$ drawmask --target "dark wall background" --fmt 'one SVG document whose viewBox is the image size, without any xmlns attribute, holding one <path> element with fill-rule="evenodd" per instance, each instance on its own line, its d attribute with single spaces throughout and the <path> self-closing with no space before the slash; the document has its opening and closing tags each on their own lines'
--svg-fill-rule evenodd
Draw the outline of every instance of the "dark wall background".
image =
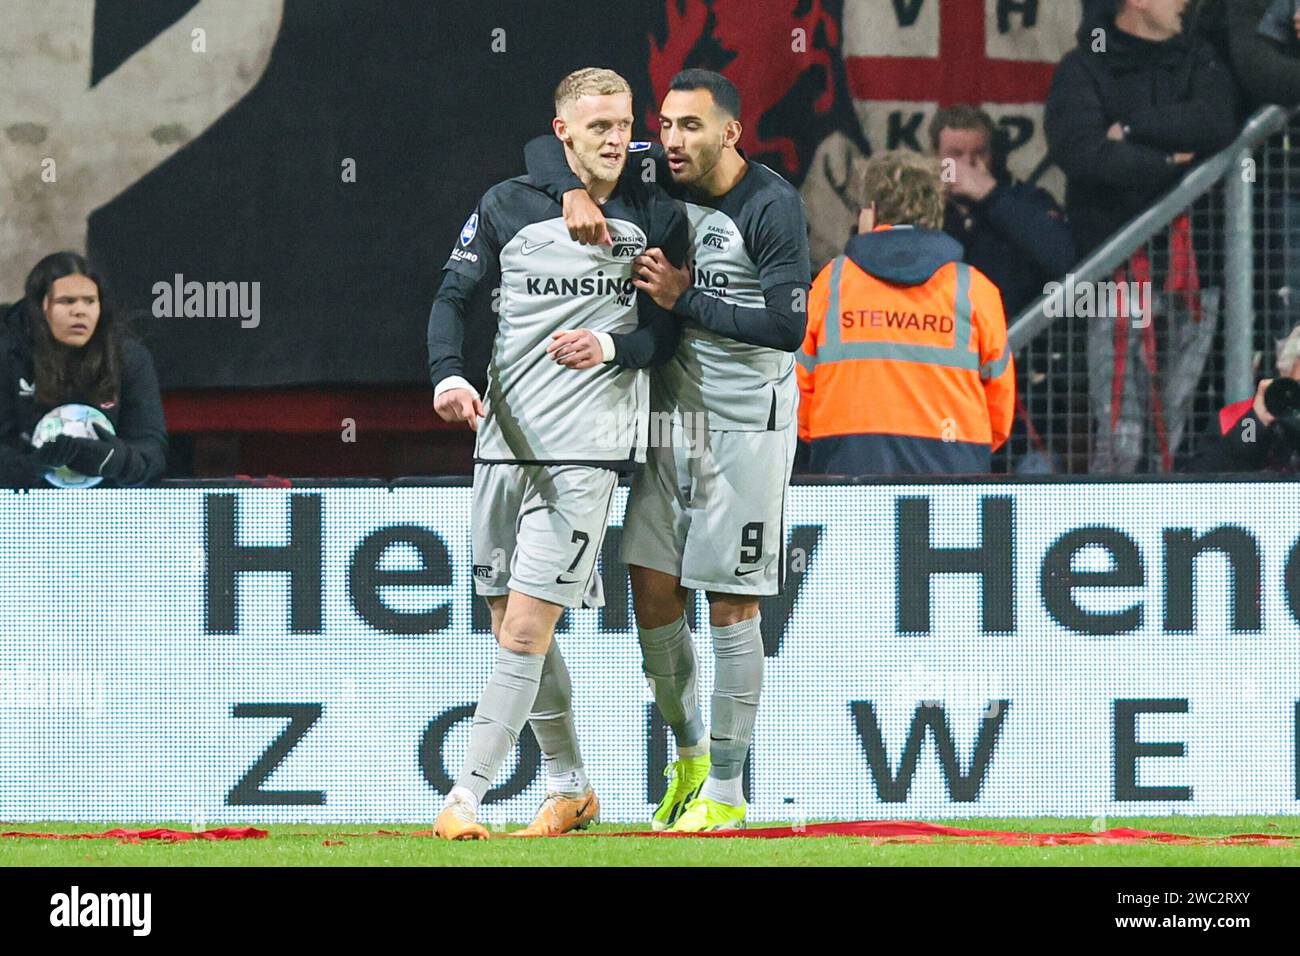
<svg viewBox="0 0 1300 956">
<path fill-rule="evenodd" d="M 610 65 L 634 85 L 639 118 L 653 100 L 648 62 L 652 34 L 661 44 L 675 0 L 457 3 L 410 0 L 287 0 L 280 33 L 261 83 L 202 136 L 92 217 L 88 243 L 154 351 L 165 388 L 366 383 L 425 384 L 424 325 L 447 253 L 481 192 L 494 182 L 521 173 L 523 143 L 549 127 L 554 84 L 580 65 Z M 152 285 L 179 273 L 195 281 L 260 281 L 262 322 L 256 329 L 241 329 L 238 319 L 154 318 Z M 104 75 L 194 4 L 190 0 L 100 0 L 96 7 L 95 73 Z M 799 102 L 817 94 L 797 86 L 765 122 L 802 125 L 800 142 L 816 142 Z M 695 63 L 722 67 L 731 56 L 694 24 L 698 37 L 673 38 Z M 470 342 L 472 368 L 485 365 L 487 334 Z M 341 181 L 343 159 L 356 160 L 356 183 Z M 505 29 L 506 52 L 492 52 L 493 29 Z M 753 29 L 790 30 L 780 21 Z"/>
<path fill-rule="evenodd" d="M 484 187 L 520 172 L 522 143 L 547 125 L 550 81 L 582 63 L 608 60 L 603 48 L 634 51 L 638 32 L 630 19 L 618 18 L 602 31 L 571 36 L 569 23 L 599 14 L 602 3 L 569 3 L 563 21 L 554 15 L 559 4 L 358 3 L 341 0 L 290 1 L 263 81 L 197 141 L 91 218 L 90 246 L 145 329 L 167 387 L 361 382 L 412 383 L 424 381 L 423 328 L 442 264 L 458 230 Z M 179 273 L 196 280 L 260 281 L 262 322 L 256 329 L 242 329 L 237 319 L 152 318 L 152 284 Z M 114 4 L 97 31 L 96 56 L 112 61 L 145 38 L 135 7 L 179 16 L 191 3 Z M 491 30 L 505 28 L 507 53 L 491 53 Z M 356 183 L 342 182 L 343 159 L 356 160 Z"/>
</svg>

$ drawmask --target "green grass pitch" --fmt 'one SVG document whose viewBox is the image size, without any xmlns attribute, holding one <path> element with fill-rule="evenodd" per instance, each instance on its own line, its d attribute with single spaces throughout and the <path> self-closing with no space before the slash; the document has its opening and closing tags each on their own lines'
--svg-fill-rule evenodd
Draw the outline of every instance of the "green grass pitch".
<svg viewBox="0 0 1300 956">
<path fill-rule="evenodd" d="M 783 866 L 1294 866 L 1300 863 L 1300 840 L 1295 847 L 1149 845 L 1012 847 L 966 844 L 941 840 L 928 845 L 874 844 L 867 839 L 838 837 L 781 839 L 601 838 L 581 836 L 536 840 L 510 840 L 499 831 L 488 841 L 451 844 L 424 836 L 408 835 L 429 826 L 329 825 L 287 824 L 269 826 L 270 836 L 259 840 L 124 843 L 116 840 L 0 839 L 0 865 L 19 866 Z M 1106 818 L 1106 828 L 1126 827 L 1208 837 L 1237 834 L 1300 835 L 1300 817 L 1177 817 Z M 935 821 L 972 829 L 1042 832 L 1089 832 L 1093 821 L 1079 818 L 977 819 Z M 71 833 L 101 832 L 111 828 L 144 829 L 159 825 L 188 831 L 188 825 L 172 823 L 27 823 L 0 823 L 0 831 Z M 594 834 L 641 830 L 645 827 L 602 825 L 588 831 Z M 379 829 L 400 832 L 401 836 L 365 836 Z"/>
</svg>

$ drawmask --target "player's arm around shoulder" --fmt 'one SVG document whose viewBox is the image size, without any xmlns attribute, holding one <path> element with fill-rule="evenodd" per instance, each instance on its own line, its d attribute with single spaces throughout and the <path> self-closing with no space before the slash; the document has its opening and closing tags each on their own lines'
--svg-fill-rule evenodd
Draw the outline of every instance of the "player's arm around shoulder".
<svg viewBox="0 0 1300 956">
<path fill-rule="evenodd" d="M 565 225 L 572 239 L 581 244 L 596 244 L 613 245 L 603 211 L 575 176 L 570 175 L 570 182 L 560 198 Z M 621 179 L 620 188 L 626 191 L 640 192 L 653 202 L 669 202 L 668 195 L 659 185 L 672 180 L 666 163 L 666 155 L 660 145 L 645 143 L 643 149 L 630 151 Z"/>
<path fill-rule="evenodd" d="M 581 181 L 568 165 L 563 143 L 552 131 L 531 140 L 526 144 L 524 154 L 526 170 L 529 177 L 535 184 L 558 202 L 569 192 L 574 190 L 585 191 Z"/>
<path fill-rule="evenodd" d="M 687 264 L 690 245 L 689 225 L 683 206 L 656 188 L 645 193 L 647 248 L 632 262 L 632 277 L 637 290 L 638 327 L 632 332 L 602 336 L 602 343 L 608 345 L 605 359 L 625 368 L 640 369 L 657 367 L 667 362 L 675 352 L 681 335 L 680 319 L 673 311 L 678 300 L 691 288 L 691 274 Z"/>
<path fill-rule="evenodd" d="M 612 245 L 606 220 L 600 207 L 591 197 L 581 181 L 568 165 L 564 145 L 553 132 L 533 138 L 525 147 L 525 163 L 529 178 L 553 199 L 561 204 L 562 214 L 571 239 L 581 244 L 597 244 Z"/>
<path fill-rule="evenodd" d="M 652 196 L 654 211 L 653 231 L 650 237 L 651 245 L 659 247 L 670 264 L 677 268 L 682 268 L 688 263 L 691 247 L 690 228 L 684 205 L 661 191 L 655 190 Z"/>
</svg>

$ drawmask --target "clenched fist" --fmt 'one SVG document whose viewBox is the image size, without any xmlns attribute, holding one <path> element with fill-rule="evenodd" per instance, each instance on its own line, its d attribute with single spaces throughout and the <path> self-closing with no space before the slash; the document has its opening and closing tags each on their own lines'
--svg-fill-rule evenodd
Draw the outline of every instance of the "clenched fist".
<svg viewBox="0 0 1300 956">
<path fill-rule="evenodd" d="M 574 189 L 563 194 L 562 201 L 563 217 L 571 238 L 581 244 L 596 244 L 613 245 L 605 217 L 597 204 L 584 189 Z"/>
</svg>

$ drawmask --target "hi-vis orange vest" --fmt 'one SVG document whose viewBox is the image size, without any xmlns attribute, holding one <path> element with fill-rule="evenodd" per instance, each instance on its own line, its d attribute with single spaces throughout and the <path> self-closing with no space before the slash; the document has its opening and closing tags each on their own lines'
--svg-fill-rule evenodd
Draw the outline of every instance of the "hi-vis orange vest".
<svg viewBox="0 0 1300 956">
<path fill-rule="evenodd" d="M 991 451 L 1007 441 L 1014 416 L 1015 372 L 1007 343 L 1006 322 L 999 291 L 986 276 L 963 262 L 945 261 L 920 285 L 903 285 L 870 275 L 851 256 L 841 255 L 826 266 L 816 278 L 809 294 L 807 331 L 798 358 L 797 376 L 800 388 L 799 436 L 812 445 L 811 462 L 814 471 L 855 474 L 888 473 L 942 474 L 988 471 Z M 920 244 L 936 234 L 917 229 L 909 232 Z"/>
</svg>

